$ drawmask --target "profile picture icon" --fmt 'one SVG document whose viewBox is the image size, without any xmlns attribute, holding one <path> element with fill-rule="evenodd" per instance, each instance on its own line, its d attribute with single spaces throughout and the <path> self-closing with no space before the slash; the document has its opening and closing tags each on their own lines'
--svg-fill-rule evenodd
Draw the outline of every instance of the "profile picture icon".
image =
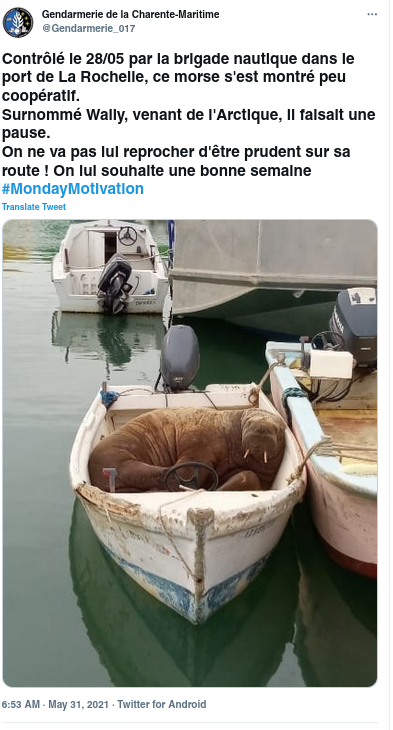
<svg viewBox="0 0 393 730">
<path fill-rule="evenodd" d="M 4 15 L 3 24 L 4 29 L 9 36 L 16 38 L 22 38 L 29 34 L 33 26 L 33 20 L 31 14 L 23 8 L 19 7 L 15 7 L 10 10 Z"/>
</svg>

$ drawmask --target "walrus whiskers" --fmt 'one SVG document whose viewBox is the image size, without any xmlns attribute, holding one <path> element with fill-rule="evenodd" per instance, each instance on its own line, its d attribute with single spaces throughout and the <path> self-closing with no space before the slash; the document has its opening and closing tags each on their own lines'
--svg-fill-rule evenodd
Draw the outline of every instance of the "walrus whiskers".
<svg viewBox="0 0 393 730">
<path fill-rule="evenodd" d="M 246 459 L 249 453 L 250 453 L 250 449 L 247 449 L 244 454 L 243 458 Z"/>
<path fill-rule="evenodd" d="M 266 465 L 268 460 L 267 457 L 267 453 L 268 452 L 264 451 L 264 462 Z"/>
</svg>

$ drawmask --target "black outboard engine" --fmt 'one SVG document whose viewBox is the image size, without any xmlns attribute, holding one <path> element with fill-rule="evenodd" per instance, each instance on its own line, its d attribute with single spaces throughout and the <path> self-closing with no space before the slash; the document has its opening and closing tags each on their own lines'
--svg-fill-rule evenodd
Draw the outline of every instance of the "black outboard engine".
<svg viewBox="0 0 393 730">
<path fill-rule="evenodd" d="M 352 288 L 339 292 L 329 325 L 333 335 L 337 333 L 336 341 L 338 345 L 344 340 L 346 349 L 352 354 L 358 367 L 375 367 L 377 363 L 377 290 L 373 288 Z"/>
<path fill-rule="evenodd" d="M 165 390 L 174 392 L 187 390 L 193 381 L 198 371 L 200 362 L 199 344 L 197 338 L 193 329 L 186 325 L 175 325 L 170 327 L 163 340 L 161 349 L 160 374 L 157 385 L 161 376 L 163 379 Z"/>
<path fill-rule="evenodd" d="M 125 306 L 127 295 L 131 288 L 127 282 L 132 272 L 132 268 L 129 262 L 120 254 L 114 254 L 107 263 L 104 269 L 98 285 L 98 296 L 99 300 L 102 304 L 103 311 L 108 314 L 118 314 L 122 312 Z"/>
</svg>

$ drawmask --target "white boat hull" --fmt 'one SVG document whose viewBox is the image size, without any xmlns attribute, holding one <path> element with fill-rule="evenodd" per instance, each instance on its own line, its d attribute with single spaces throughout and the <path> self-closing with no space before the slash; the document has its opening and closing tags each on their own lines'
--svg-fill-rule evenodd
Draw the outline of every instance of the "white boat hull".
<svg viewBox="0 0 393 730">
<path fill-rule="evenodd" d="M 279 541 L 297 499 L 295 499 L 282 514 L 274 515 L 267 525 L 262 524 L 230 534 L 214 537 L 209 529 L 209 521 L 214 519 L 212 514 L 195 510 L 195 517 L 199 524 L 191 524 L 185 536 L 170 537 L 164 533 L 156 533 L 127 523 L 110 516 L 110 523 L 106 514 L 85 503 L 85 508 L 97 537 L 114 560 L 134 580 L 156 598 L 195 624 L 203 623 L 214 612 L 245 589 L 250 582 L 260 573 L 270 553 Z"/>
<path fill-rule="evenodd" d="M 90 290 L 94 293 L 88 294 L 72 294 L 72 275 L 68 273 L 58 280 L 52 279 L 58 296 L 60 309 L 64 312 L 83 313 L 102 313 L 102 308 L 97 297 L 97 285 L 100 277 L 98 273 L 93 274 L 94 283 Z M 127 297 L 123 314 L 162 314 L 165 300 L 168 290 L 168 283 L 166 277 L 160 278 L 156 275 L 154 287 L 156 292 L 155 296 L 147 295 L 132 295 Z"/>
<path fill-rule="evenodd" d="M 60 309 L 65 312 L 86 313 L 99 313 L 103 311 L 103 296 L 99 291 L 99 284 L 106 265 L 114 254 L 120 255 L 131 267 L 131 272 L 126 282 L 130 291 L 122 294 L 123 314 L 162 314 L 168 287 L 167 269 L 149 230 L 144 225 L 116 220 L 102 220 L 71 225 L 52 262 L 52 280 L 59 299 Z M 131 230 L 133 238 L 126 239 L 123 234 Z"/>
<path fill-rule="evenodd" d="M 344 567 L 361 574 L 373 578 L 377 578 L 377 500 L 358 494 L 354 494 L 337 486 L 311 465 L 308 470 L 308 478 L 310 486 L 310 508 L 315 526 L 328 552 L 335 561 Z"/>
</svg>

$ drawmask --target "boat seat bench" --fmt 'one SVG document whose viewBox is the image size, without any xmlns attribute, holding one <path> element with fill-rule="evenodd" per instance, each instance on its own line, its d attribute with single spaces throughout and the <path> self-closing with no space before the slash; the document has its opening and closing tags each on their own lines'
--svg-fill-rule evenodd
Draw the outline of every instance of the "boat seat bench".
<svg viewBox="0 0 393 730">
<path fill-rule="evenodd" d="M 375 448 L 377 447 L 377 419 L 375 410 L 360 409 L 354 410 L 339 410 L 335 411 L 328 409 L 318 409 L 317 414 L 322 428 L 326 435 L 331 436 L 335 443 L 344 443 L 355 446 L 361 446 Z M 357 456 L 361 456 L 367 462 L 371 453 L 365 451 L 363 452 L 357 452 Z"/>
</svg>

